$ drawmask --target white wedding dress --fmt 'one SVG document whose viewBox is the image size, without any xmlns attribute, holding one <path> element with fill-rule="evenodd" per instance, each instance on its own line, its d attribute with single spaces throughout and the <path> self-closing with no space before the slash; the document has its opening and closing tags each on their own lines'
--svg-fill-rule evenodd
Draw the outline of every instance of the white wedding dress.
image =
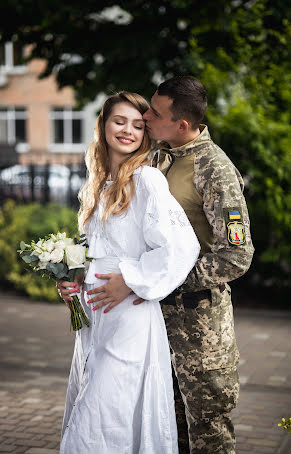
<svg viewBox="0 0 291 454">
<path fill-rule="evenodd" d="M 126 299 L 105 315 L 104 309 L 92 311 L 92 306 L 87 304 L 88 296 L 83 291 L 81 301 L 90 322 L 89 329 L 85 326 L 77 332 L 67 394 L 60 454 L 178 454 L 178 448 L 169 347 L 165 326 L 159 302 L 183 282 L 198 257 L 200 246 L 185 213 L 169 191 L 167 181 L 159 170 L 144 165 L 134 172 L 136 193 L 126 214 L 111 217 L 102 227 L 100 220 L 102 209 L 101 205 L 86 227 L 89 246 L 88 256 L 93 258 L 85 278 L 84 291 L 101 286 L 107 281 L 96 279 L 95 273 L 122 273 L 125 282 L 134 291 Z M 138 297 L 145 298 L 145 302 L 135 307 L 132 303 Z"/>
</svg>

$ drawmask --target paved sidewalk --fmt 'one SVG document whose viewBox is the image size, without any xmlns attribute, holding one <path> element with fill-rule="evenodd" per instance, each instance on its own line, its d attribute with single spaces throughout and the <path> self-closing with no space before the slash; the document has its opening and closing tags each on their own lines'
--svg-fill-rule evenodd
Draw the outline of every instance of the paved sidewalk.
<svg viewBox="0 0 291 454">
<path fill-rule="evenodd" d="M 69 331 L 69 317 L 65 305 L 54 305 L 29 302 L 25 299 L 1 293 L 0 298 L 1 317 L 0 322 L 0 453 L 57 454 L 58 450 L 67 382 L 74 341 L 74 333 Z M 237 436 L 237 454 L 291 454 L 291 435 L 276 426 L 282 416 L 291 417 L 291 344 L 289 340 L 291 329 L 291 313 L 256 311 L 237 309 L 235 313 L 236 330 L 241 356 L 240 367 L 241 390 L 239 404 L 233 415 Z"/>
</svg>

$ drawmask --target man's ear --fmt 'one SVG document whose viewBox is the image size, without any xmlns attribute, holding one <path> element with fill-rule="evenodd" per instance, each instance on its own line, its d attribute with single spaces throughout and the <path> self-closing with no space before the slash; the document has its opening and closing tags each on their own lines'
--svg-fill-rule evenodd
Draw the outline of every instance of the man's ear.
<svg viewBox="0 0 291 454">
<path fill-rule="evenodd" d="M 186 120 L 180 120 L 179 123 L 179 132 L 184 133 L 188 132 L 188 131 L 190 128 L 190 123 Z"/>
</svg>

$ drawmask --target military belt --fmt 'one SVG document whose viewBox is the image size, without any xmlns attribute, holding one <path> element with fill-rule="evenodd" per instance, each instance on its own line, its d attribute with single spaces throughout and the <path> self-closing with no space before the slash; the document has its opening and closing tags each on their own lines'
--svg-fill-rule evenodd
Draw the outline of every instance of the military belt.
<svg viewBox="0 0 291 454">
<path fill-rule="evenodd" d="M 173 292 L 164 299 L 159 302 L 162 304 L 167 305 L 171 305 L 175 306 L 176 304 L 176 299 L 175 297 L 180 294 L 181 294 L 182 298 L 182 302 L 184 307 L 193 309 L 197 307 L 200 301 L 204 300 L 205 299 L 211 300 L 211 292 L 210 288 L 205 290 L 198 291 L 196 292 L 182 293 L 182 294 L 177 291 Z"/>
</svg>

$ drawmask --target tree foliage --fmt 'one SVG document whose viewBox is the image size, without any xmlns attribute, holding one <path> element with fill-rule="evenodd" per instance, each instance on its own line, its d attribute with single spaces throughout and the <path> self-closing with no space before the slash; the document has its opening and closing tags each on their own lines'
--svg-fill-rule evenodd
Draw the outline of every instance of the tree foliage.
<svg viewBox="0 0 291 454">
<path fill-rule="evenodd" d="M 61 3 L 54 0 L 7 0 L 0 5 L 0 30 L 2 42 L 13 39 L 32 46 L 30 58 L 43 58 L 48 63 L 42 77 L 55 73 L 59 86 L 73 86 L 80 104 L 93 99 L 101 91 L 108 93 L 122 89 L 138 92 L 149 97 L 154 91 L 158 80 L 180 74 L 191 74 L 203 81 L 209 93 L 209 106 L 207 118 L 212 135 L 241 171 L 246 181 L 246 194 L 251 216 L 256 255 L 251 275 L 255 281 L 271 285 L 290 286 L 291 254 L 291 197 L 290 62 L 291 27 L 290 22 L 290 0 L 206 0 L 202 3 L 195 0 L 136 0 L 115 2 L 111 1 L 73 0 Z"/>
<path fill-rule="evenodd" d="M 238 0 L 207 0 L 203 2 L 190 0 L 125 0 L 118 2 L 110 0 L 96 2 L 91 0 L 63 2 L 54 0 L 7 0 L 0 5 L 0 31 L 2 41 L 13 39 L 32 44 L 31 58 L 40 57 L 47 61 L 47 67 L 42 76 L 55 72 L 60 87 L 70 85 L 75 89 L 79 100 L 85 102 L 95 97 L 101 90 L 109 92 L 123 88 L 128 88 L 150 95 L 155 87 L 153 80 L 159 75 L 166 77 L 179 73 L 192 73 L 199 75 L 207 61 L 231 70 L 239 57 L 248 63 L 262 57 L 262 51 L 266 50 L 264 58 L 271 58 L 270 51 L 273 45 L 279 50 L 278 46 L 286 2 L 279 0 L 254 0 L 246 2 Z"/>
</svg>

